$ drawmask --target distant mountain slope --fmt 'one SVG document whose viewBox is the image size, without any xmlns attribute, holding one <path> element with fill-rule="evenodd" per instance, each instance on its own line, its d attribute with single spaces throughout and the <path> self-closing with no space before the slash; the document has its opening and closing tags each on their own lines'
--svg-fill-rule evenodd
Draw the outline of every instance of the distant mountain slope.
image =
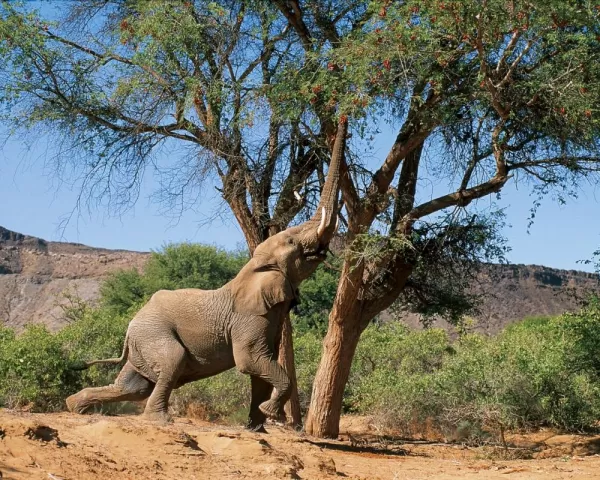
<svg viewBox="0 0 600 480">
<path fill-rule="evenodd" d="M 600 282 L 596 274 L 572 270 L 563 270 L 534 265 L 499 265 L 486 265 L 478 277 L 478 282 L 472 286 L 474 291 L 485 295 L 485 299 L 480 308 L 480 314 L 475 317 L 475 331 L 495 334 L 508 324 L 524 318 L 534 316 L 557 315 L 569 311 L 576 311 L 581 307 L 581 303 L 591 293 L 600 294 Z M 409 315 L 403 321 L 414 327 L 419 327 L 419 318 L 415 315 Z M 433 325 L 448 328 L 446 321 L 436 321 Z"/>
<path fill-rule="evenodd" d="M 53 330 L 60 328 L 64 323 L 58 304 L 65 301 L 61 296 L 66 291 L 74 292 L 84 300 L 95 300 L 98 296 L 100 281 L 111 271 L 130 267 L 142 268 L 148 257 L 148 253 L 93 248 L 78 244 L 58 242 L 48 242 L 42 239 L 20 234 L 0 227 L 0 323 L 20 329 L 27 323 L 43 323 Z"/>
<path fill-rule="evenodd" d="M 53 330 L 60 328 L 64 323 L 58 303 L 65 300 L 60 296 L 66 291 L 72 291 L 84 299 L 93 301 L 97 298 L 101 280 L 110 272 L 120 269 L 134 267 L 141 270 L 148 258 L 149 253 L 95 248 L 79 244 L 46 241 L 38 238 L 20 234 L 0 227 L 0 323 L 20 329 L 27 323 L 43 323 Z M 511 265 L 487 265 L 480 275 L 477 283 L 473 286 L 474 290 L 486 294 L 486 299 L 477 318 L 477 330 L 493 334 L 507 324 L 528 316 L 541 315 L 554 315 L 578 309 L 582 298 L 590 291 L 600 292 L 597 275 L 571 270 L 560 270 L 541 266 Z M 418 316 L 408 315 L 403 320 L 410 325 L 416 327 L 420 325 Z M 441 321 L 437 325 L 448 328 L 446 323 Z"/>
</svg>

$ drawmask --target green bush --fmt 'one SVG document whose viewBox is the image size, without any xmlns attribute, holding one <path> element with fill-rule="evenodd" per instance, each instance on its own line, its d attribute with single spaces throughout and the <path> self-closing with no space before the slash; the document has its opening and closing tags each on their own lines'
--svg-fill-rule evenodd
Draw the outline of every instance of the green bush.
<svg viewBox="0 0 600 480">
<path fill-rule="evenodd" d="M 115 272 L 101 286 L 101 302 L 103 306 L 123 315 L 133 307 L 142 303 L 158 290 L 186 288 L 213 289 L 219 288 L 236 276 L 239 271 L 249 259 L 246 252 L 231 252 L 208 245 L 186 243 L 165 245 L 160 251 L 152 253 L 142 274 L 134 270 L 127 270 Z"/>
<path fill-rule="evenodd" d="M 576 315 L 570 314 L 553 319 L 528 320 L 514 325 L 492 338 L 476 334 L 465 335 L 452 345 L 444 332 L 434 329 L 422 332 L 407 332 L 390 325 L 370 327 L 365 333 L 365 341 L 360 343 L 349 386 L 349 408 L 357 412 L 375 414 L 382 424 L 410 434 L 414 426 L 432 422 L 440 432 L 450 437 L 455 436 L 460 426 L 469 425 L 471 434 L 486 431 L 497 433 L 510 429 L 549 426 L 566 430 L 588 430 L 594 428 L 600 415 L 600 379 L 592 361 L 596 344 L 594 338 L 600 325 L 596 319 L 597 307 L 591 307 Z"/>
<path fill-rule="evenodd" d="M 223 419 L 232 423 L 244 423 L 247 418 L 251 399 L 250 388 L 250 380 L 248 376 L 240 373 L 235 369 L 231 369 L 218 375 L 187 384 L 175 391 L 172 397 L 171 405 L 176 414 L 183 415 L 190 414 L 204 417 L 208 419 Z"/>
<path fill-rule="evenodd" d="M 130 270 L 123 270 L 112 273 L 102 284 L 100 290 L 100 298 L 102 306 L 118 314 L 122 314 L 130 309 L 135 305 L 142 303 L 151 295 L 150 291 L 147 287 L 145 279 L 136 269 Z"/>
<path fill-rule="evenodd" d="M 117 356 L 121 352 L 127 326 L 133 312 L 120 316 L 105 309 L 93 309 L 88 306 L 83 309 L 79 303 L 76 312 L 67 312 L 72 322 L 57 333 L 51 333 L 42 325 L 29 325 L 21 335 L 17 336 L 11 328 L 0 328 L 0 405 L 11 408 L 27 405 L 34 411 L 51 411 L 64 409 L 64 398 L 86 386 L 99 386 L 111 383 L 120 369 L 116 366 L 101 365 L 82 371 L 77 371 L 72 367 L 80 365 L 82 361 Z"/>
<path fill-rule="evenodd" d="M 296 308 L 293 320 L 295 329 L 300 333 L 314 331 L 323 337 L 327 330 L 329 313 L 336 293 L 339 280 L 339 272 L 323 264 L 321 264 L 313 275 L 302 283 L 300 287 L 300 303 Z"/>
<path fill-rule="evenodd" d="M 572 334 L 565 334 L 565 321 L 569 316 L 561 316 L 535 328 L 514 328 L 504 333 L 499 339 L 501 351 L 506 357 L 504 373 L 507 385 L 506 392 L 507 401 L 514 405 L 515 416 L 521 424 L 548 425 L 566 429 L 587 429 L 596 422 L 600 414 L 600 390 L 594 386 L 598 384 L 598 373 L 582 361 L 582 357 L 589 357 L 593 353 L 587 350 L 586 338 Z M 509 383 L 511 370 L 515 370 L 521 378 L 519 384 Z"/>
<path fill-rule="evenodd" d="M 312 387 L 321 355 L 322 349 L 322 338 L 315 330 L 310 330 L 303 333 L 295 332 L 293 342 L 294 346 L 295 362 L 299 399 L 301 407 L 305 412 L 308 408 L 312 391 Z"/>
<path fill-rule="evenodd" d="M 587 305 L 580 311 L 576 313 L 569 313 L 555 319 L 559 335 L 568 337 L 576 347 L 576 351 L 573 352 L 574 361 L 578 369 L 590 368 L 600 376 L 600 297 L 592 297 Z"/>
<path fill-rule="evenodd" d="M 411 331 L 399 324 L 373 325 L 367 328 L 358 347 L 347 388 L 346 409 L 358 413 L 375 415 L 384 426 L 399 429 L 408 433 L 408 426 L 416 421 L 424 421 L 429 417 L 438 415 L 437 406 L 434 376 L 439 370 L 447 356 L 453 353 L 447 333 L 440 329 L 429 329 L 421 331 Z"/>
<path fill-rule="evenodd" d="M 11 408 L 27 406 L 34 411 L 52 411 L 61 409 L 64 397 L 80 388 L 80 381 L 74 371 L 69 368 L 69 362 L 64 353 L 59 337 L 51 333 L 42 325 L 35 325 L 27 327 L 20 336 L 16 336 L 13 330 L 5 327 L 0 328 L 0 406 Z"/>
<path fill-rule="evenodd" d="M 79 318 L 65 327 L 55 335 L 62 346 L 63 353 L 70 365 L 76 366 L 83 361 L 121 356 L 128 324 L 141 305 L 133 305 L 128 311 L 120 315 L 110 309 L 102 308 L 95 309 L 89 308 L 82 312 Z M 89 369 L 78 372 L 78 376 L 85 386 L 100 386 L 112 383 L 121 367 L 113 365 L 95 365 Z"/>
</svg>

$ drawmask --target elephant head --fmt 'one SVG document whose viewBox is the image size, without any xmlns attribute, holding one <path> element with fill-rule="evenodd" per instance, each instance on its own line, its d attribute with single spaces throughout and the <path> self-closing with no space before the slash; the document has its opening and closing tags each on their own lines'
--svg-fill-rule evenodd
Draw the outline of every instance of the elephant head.
<svg viewBox="0 0 600 480">
<path fill-rule="evenodd" d="M 340 165 L 344 151 L 347 131 L 347 121 L 340 121 L 334 143 L 330 165 L 317 210 L 311 219 L 299 225 L 291 227 L 270 237 L 256 247 L 252 258 L 228 285 L 232 292 L 235 311 L 249 314 L 264 315 L 276 304 L 288 301 L 293 305 L 297 297 L 297 288 L 302 281 L 309 277 L 326 257 L 327 248 L 337 229 L 337 223 Z"/>
</svg>

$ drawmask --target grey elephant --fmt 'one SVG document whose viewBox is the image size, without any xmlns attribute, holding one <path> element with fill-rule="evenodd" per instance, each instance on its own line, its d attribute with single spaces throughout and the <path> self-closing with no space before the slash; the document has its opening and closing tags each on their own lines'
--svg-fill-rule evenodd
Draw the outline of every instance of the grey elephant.
<svg viewBox="0 0 600 480">
<path fill-rule="evenodd" d="M 317 212 L 308 222 L 287 229 L 269 238 L 258 246 L 250 260 L 233 280 L 217 290 L 182 289 L 156 292 L 129 324 L 121 357 L 87 362 L 86 367 L 98 363 L 125 363 L 114 383 L 104 387 L 86 388 L 67 398 L 66 405 L 71 412 L 83 413 L 95 405 L 110 402 L 147 400 L 143 416 L 153 420 L 168 421 L 168 401 L 172 390 L 193 381 L 212 376 L 234 367 L 251 377 L 252 394 L 248 427 L 262 432 L 266 417 L 280 420 L 284 418 L 283 407 L 291 394 L 290 380 L 276 360 L 276 342 L 283 318 L 297 302 L 299 284 L 312 274 L 325 257 L 327 249 L 337 227 L 337 204 L 340 162 L 344 147 L 346 130 L 340 127 L 333 149 L 332 158 Z M 272 386 L 276 394 L 271 396 Z"/>
</svg>

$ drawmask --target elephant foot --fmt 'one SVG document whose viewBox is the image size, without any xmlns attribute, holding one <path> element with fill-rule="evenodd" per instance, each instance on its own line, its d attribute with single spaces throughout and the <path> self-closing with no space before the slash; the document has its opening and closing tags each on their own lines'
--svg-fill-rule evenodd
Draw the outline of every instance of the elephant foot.
<svg viewBox="0 0 600 480">
<path fill-rule="evenodd" d="M 259 410 L 269 418 L 276 421 L 284 423 L 286 422 L 286 416 L 279 402 L 273 401 L 272 399 L 264 402 L 259 405 Z"/>
<path fill-rule="evenodd" d="M 140 416 L 144 420 L 150 421 L 155 423 L 164 424 L 172 423 L 173 421 L 172 417 L 166 412 L 145 412 Z"/>
<path fill-rule="evenodd" d="M 252 422 L 248 422 L 245 428 L 250 431 L 257 433 L 268 433 L 262 423 L 258 424 L 253 424 Z"/>
<path fill-rule="evenodd" d="M 66 405 L 69 412 L 80 414 L 83 414 L 89 411 L 93 404 L 87 399 L 85 395 L 80 392 L 76 394 L 69 396 L 66 400 Z"/>
</svg>

